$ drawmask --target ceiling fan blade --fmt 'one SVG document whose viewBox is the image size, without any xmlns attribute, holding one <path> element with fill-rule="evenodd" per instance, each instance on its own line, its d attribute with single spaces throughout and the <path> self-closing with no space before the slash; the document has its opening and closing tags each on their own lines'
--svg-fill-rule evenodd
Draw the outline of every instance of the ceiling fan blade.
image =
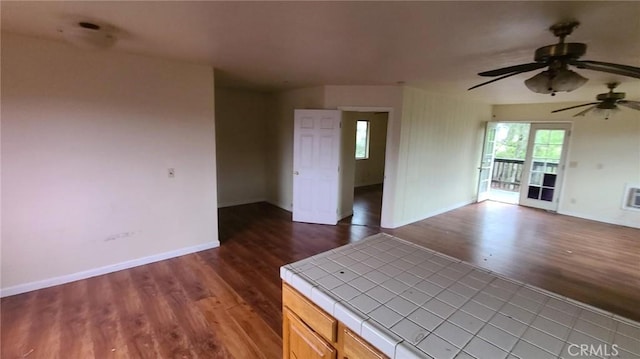
<svg viewBox="0 0 640 359">
<path fill-rule="evenodd" d="M 635 110 L 639 110 L 640 112 L 640 102 L 634 101 L 620 100 L 622 101 L 618 101 L 617 104 L 630 108 Z"/>
<path fill-rule="evenodd" d="M 624 70 L 635 72 L 640 72 L 640 67 L 636 67 L 627 65 L 604 62 L 587 60 L 580 60 L 576 62 L 578 62 L 591 64 L 595 65 L 608 67 L 621 69 Z"/>
<path fill-rule="evenodd" d="M 575 106 L 573 106 L 565 108 L 552 111 L 550 112 L 553 113 L 554 113 L 563 111 L 577 108 L 592 105 L 596 105 L 600 103 L 598 102 L 593 102 L 591 103 L 583 104 Z"/>
<path fill-rule="evenodd" d="M 576 60 L 572 60 L 567 62 L 568 63 L 582 69 L 587 69 L 595 71 L 606 72 L 629 77 L 640 78 L 640 71 L 635 71 L 626 69 L 605 67 L 606 66 L 596 65 L 581 61 Z"/>
<path fill-rule="evenodd" d="M 531 71 L 548 66 L 548 63 L 541 63 L 535 62 L 533 63 L 521 64 L 488 71 L 478 73 L 478 75 L 487 77 L 491 77 L 503 75 L 514 72 L 519 73 Z"/>
<path fill-rule="evenodd" d="M 468 90 L 470 90 L 489 84 L 506 78 L 522 73 L 527 71 L 519 71 L 521 72 L 516 72 L 510 73 L 506 75 L 487 81 L 469 88 Z"/>
<path fill-rule="evenodd" d="M 591 107 L 576 114 L 573 117 L 583 116 L 587 114 L 590 111 L 596 108 L 596 106 L 595 105 Z"/>
</svg>

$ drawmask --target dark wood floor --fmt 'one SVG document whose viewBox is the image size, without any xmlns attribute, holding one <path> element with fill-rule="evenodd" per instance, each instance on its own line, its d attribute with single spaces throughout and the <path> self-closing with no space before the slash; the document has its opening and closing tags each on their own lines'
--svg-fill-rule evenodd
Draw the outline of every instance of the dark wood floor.
<svg viewBox="0 0 640 359">
<path fill-rule="evenodd" d="M 281 349 L 281 294 L 278 268 L 282 265 L 366 237 L 379 231 L 374 226 L 341 224 L 332 226 L 292 223 L 290 213 L 263 203 L 221 209 L 219 216 L 222 247 L 85 280 L 5 298 L 1 302 L 1 358 L 279 358 Z M 505 204 L 486 202 L 469 206 L 407 226 L 387 232 L 490 269 L 640 321 L 640 230 L 598 223 Z"/>
<path fill-rule="evenodd" d="M 340 221 L 340 224 L 358 225 L 379 228 L 381 221 L 381 214 L 382 198 L 383 184 L 376 184 L 374 185 L 358 187 L 354 189 L 353 215 Z"/>
</svg>

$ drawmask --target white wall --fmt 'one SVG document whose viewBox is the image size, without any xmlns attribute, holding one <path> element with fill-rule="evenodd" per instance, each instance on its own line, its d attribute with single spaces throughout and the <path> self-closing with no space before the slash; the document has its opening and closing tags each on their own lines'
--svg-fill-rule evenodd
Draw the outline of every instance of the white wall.
<svg viewBox="0 0 640 359">
<path fill-rule="evenodd" d="M 369 134 L 369 158 L 355 161 L 355 179 L 354 186 L 359 187 L 384 183 L 384 172 L 386 143 L 387 121 L 388 113 L 381 113 L 370 112 L 363 113 L 355 120 L 368 120 L 370 125 Z"/>
<path fill-rule="evenodd" d="M 570 117 L 578 111 L 569 111 L 552 114 L 552 110 L 575 105 L 580 103 L 556 103 L 550 104 L 516 105 L 497 105 L 493 107 L 494 121 L 569 121 L 573 123 L 563 189 L 560 194 L 559 213 L 611 223 L 640 228 L 640 211 L 622 210 L 623 194 L 626 184 L 640 184 L 640 112 L 629 109 L 622 109 L 619 114 L 608 120 L 604 120 L 590 116 L 574 118 Z"/>
<path fill-rule="evenodd" d="M 267 133 L 269 138 L 268 148 L 267 185 L 267 200 L 271 203 L 288 211 L 292 211 L 293 195 L 293 143 L 294 109 L 322 109 L 324 101 L 324 91 L 322 87 L 314 87 L 280 92 L 272 95 L 271 100 L 273 110 L 269 117 Z"/>
<path fill-rule="evenodd" d="M 473 202 L 477 195 L 478 166 L 481 152 L 484 123 L 491 119 L 491 106 L 431 94 L 415 88 L 405 87 L 403 93 L 403 103 L 397 180 L 398 184 L 395 205 L 395 225 L 403 225 Z"/>
<path fill-rule="evenodd" d="M 76 49 L 65 44 L 2 33 L 2 109 L 2 256 L 1 273 L 3 296 L 219 245 L 217 223 L 216 174 L 213 68 L 209 67 L 119 53 L 113 51 L 93 52 Z M 175 178 L 168 178 L 168 168 L 175 168 Z"/>
<path fill-rule="evenodd" d="M 267 197 L 266 190 L 267 178 L 266 174 L 267 150 L 267 125 L 269 120 L 268 103 L 269 96 L 263 93 L 251 91 L 217 88 L 215 101 L 217 170 L 218 188 L 218 206 L 220 207 L 265 201 Z"/>
</svg>

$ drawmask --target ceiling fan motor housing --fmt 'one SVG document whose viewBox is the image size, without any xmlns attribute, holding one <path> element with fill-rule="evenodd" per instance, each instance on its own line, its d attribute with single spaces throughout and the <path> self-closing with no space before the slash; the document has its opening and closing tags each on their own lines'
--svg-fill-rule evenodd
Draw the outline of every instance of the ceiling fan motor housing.
<svg viewBox="0 0 640 359">
<path fill-rule="evenodd" d="M 534 61 L 544 63 L 549 61 L 553 59 L 577 59 L 585 54 L 587 49 L 587 45 L 583 43 L 559 43 L 555 44 L 546 46 L 536 49 L 534 57 Z"/>
<path fill-rule="evenodd" d="M 619 92 L 608 92 L 610 93 L 606 93 L 598 94 L 596 98 L 599 101 L 609 101 L 614 103 L 625 98 L 625 93 Z"/>
</svg>

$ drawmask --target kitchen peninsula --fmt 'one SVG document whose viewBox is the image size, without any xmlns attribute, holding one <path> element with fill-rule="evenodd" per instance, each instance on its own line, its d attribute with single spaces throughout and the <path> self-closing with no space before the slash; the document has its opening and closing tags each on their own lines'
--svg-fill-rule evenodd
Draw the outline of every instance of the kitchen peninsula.
<svg viewBox="0 0 640 359">
<path fill-rule="evenodd" d="M 625 318 L 514 280 L 392 236 L 383 233 L 282 267 L 284 329 L 284 358 L 435 358 L 520 359 L 539 358 L 640 358 L 640 324 Z"/>
</svg>

